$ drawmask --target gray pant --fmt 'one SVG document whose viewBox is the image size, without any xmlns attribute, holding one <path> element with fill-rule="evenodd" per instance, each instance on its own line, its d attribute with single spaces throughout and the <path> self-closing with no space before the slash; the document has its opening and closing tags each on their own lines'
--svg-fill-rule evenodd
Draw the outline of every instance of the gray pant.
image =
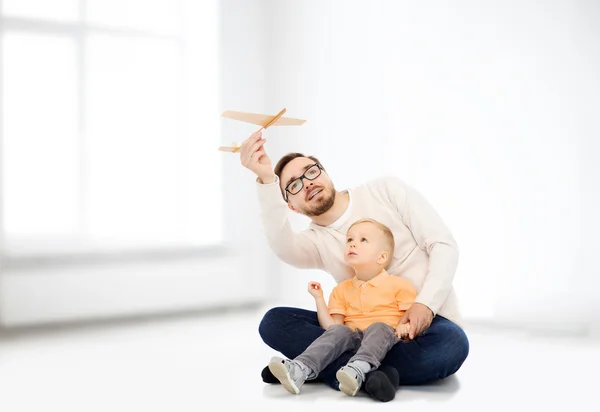
<svg viewBox="0 0 600 412">
<path fill-rule="evenodd" d="M 396 337 L 394 328 L 382 322 L 375 322 L 363 331 L 353 330 L 347 326 L 339 324 L 332 325 L 303 352 L 295 358 L 311 369 L 313 373 L 308 378 L 315 377 L 326 367 L 346 351 L 356 351 L 356 354 L 348 361 L 366 361 L 375 369 L 379 367 L 382 360 L 388 352 L 400 339 Z"/>
</svg>

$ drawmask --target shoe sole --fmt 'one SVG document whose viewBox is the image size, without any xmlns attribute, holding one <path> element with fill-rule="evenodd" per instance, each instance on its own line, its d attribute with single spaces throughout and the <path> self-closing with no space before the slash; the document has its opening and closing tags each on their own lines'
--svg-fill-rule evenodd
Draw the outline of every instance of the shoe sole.
<svg viewBox="0 0 600 412">
<path fill-rule="evenodd" d="M 299 394 L 299 388 L 295 384 L 292 379 L 287 369 L 284 364 L 279 361 L 273 361 L 268 364 L 268 367 L 271 372 L 279 381 L 284 387 L 288 391 L 293 394 Z"/>
<path fill-rule="evenodd" d="M 355 396 L 359 390 L 359 386 L 357 380 L 352 376 L 348 373 L 342 370 L 337 370 L 336 377 L 339 382 L 339 389 L 344 393 L 349 396 Z"/>
</svg>

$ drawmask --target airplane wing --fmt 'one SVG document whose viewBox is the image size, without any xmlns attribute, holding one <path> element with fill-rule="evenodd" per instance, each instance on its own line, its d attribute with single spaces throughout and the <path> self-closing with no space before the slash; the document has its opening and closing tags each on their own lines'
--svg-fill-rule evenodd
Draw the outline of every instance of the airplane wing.
<svg viewBox="0 0 600 412">
<path fill-rule="evenodd" d="M 235 153 L 241 150 L 241 148 L 240 147 L 228 146 L 222 146 L 217 150 L 222 151 Z"/>
<path fill-rule="evenodd" d="M 235 153 L 241 150 L 241 147 L 237 142 L 233 142 L 231 146 L 223 146 L 219 147 L 219 150 L 222 151 Z"/>
<path fill-rule="evenodd" d="M 247 112 L 233 111 L 224 111 L 221 116 L 223 117 L 263 126 L 267 124 L 277 117 L 277 114 L 276 116 L 261 114 Z M 307 120 L 291 118 L 281 117 L 271 125 L 283 126 L 300 125 L 304 124 Z"/>
<path fill-rule="evenodd" d="M 294 118 L 281 117 L 279 120 L 275 121 L 272 125 L 277 126 L 285 126 L 300 125 L 305 124 L 306 120 Z"/>
</svg>

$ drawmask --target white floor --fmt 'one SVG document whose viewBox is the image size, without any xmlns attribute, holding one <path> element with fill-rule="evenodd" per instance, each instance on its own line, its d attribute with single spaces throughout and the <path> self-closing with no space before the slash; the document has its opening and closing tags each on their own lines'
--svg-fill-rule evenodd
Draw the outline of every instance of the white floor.
<svg viewBox="0 0 600 412">
<path fill-rule="evenodd" d="M 471 354 L 457 375 L 437 383 L 420 387 L 400 388 L 394 401 L 382 404 L 363 396 L 350 398 L 321 384 L 304 385 L 300 395 L 290 395 L 281 386 L 262 384 L 260 371 L 274 352 L 260 341 L 257 327 L 262 311 L 246 311 L 241 313 L 121 323 L 91 327 L 69 328 L 4 336 L 0 341 L 0 412 L 43 411 L 79 412 L 196 411 L 231 410 L 229 406 L 262 411 L 280 410 L 317 411 L 341 408 L 345 411 L 362 410 L 366 407 L 398 411 L 461 410 L 505 411 L 510 410 L 561 410 L 600 411 L 599 391 L 600 343 L 567 337 L 547 337 L 520 332 L 467 329 L 471 345 Z"/>
</svg>

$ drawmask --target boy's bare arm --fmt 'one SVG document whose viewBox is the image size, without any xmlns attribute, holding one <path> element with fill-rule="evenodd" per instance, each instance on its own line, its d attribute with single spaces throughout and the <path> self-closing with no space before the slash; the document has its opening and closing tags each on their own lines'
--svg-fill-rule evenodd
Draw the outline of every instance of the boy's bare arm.
<svg viewBox="0 0 600 412">
<path fill-rule="evenodd" d="M 317 311 L 319 323 L 323 329 L 327 329 L 336 323 L 334 319 L 330 314 L 326 303 L 323 297 L 316 297 L 315 300 Z"/>
<path fill-rule="evenodd" d="M 324 298 L 323 292 L 319 282 L 310 281 L 308 285 L 308 292 L 313 296 L 315 300 L 319 324 L 324 329 L 328 329 L 332 325 L 339 323 L 343 324 L 344 317 L 341 315 L 335 315 L 333 316 L 329 314 L 329 310 Z"/>
</svg>

